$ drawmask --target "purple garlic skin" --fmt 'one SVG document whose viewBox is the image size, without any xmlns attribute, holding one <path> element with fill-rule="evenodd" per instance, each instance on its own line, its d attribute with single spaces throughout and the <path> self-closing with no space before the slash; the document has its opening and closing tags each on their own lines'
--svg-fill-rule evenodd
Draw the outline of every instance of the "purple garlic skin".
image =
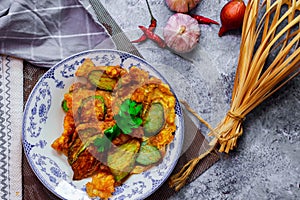
<svg viewBox="0 0 300 200">
<path fill-rule="evenodd" d="M 186 13 L 188 12 L 197 6 L 200 1 L 201 0 L 166 0 L 166 3 L 170 10 L 182 13 Z"/>
<path fill-rule="evenodd" d="M 163 33 L 164 39 L 168 47 L 179 53 L 186 53 L 192 51 L 198 43 L 200 36 L 200 28 L 198 24 L 197 20 L 186 14 L 178 13 L 176 13 L 169 18 L 166 25 L 163 30 Z"/>
</svg>

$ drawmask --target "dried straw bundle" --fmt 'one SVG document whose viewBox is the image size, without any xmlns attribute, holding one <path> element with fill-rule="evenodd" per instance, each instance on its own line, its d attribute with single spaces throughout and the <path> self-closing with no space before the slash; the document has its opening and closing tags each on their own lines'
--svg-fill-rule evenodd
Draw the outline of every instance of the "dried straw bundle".
<svg viewBox="0 0 300 200">
<path fill-rule="evenodd" d="M 300 48 L 299 44 L 300 36 L 300 0 L 275 0 L 277 1 L 265 0 L 261 5 L 259 0 L 250 0 L 247 5 L 243 24 L 239 60 L 232 94 L 231 107 L 228 113 L 218 126 L 213 130 L 208 123 L 199 116 L 186 104 L 185 105 L 200 121 L 207 125 L 210 130 L 209 136 L 215 136 L 210 144 L 211 148 L 205 153 L 191 160 L 183 167 L 181 171 L 171 177 L 169 184 L 177 190 L 184 186 L 189 175 L 200 160 L 207 155 L 219 147 L 219 152 L 228 152 L 236 147 L 237 139 L 243 132 L 242 123 L 246 115 L 295 76 L 300 73 Z"/>
</svg>

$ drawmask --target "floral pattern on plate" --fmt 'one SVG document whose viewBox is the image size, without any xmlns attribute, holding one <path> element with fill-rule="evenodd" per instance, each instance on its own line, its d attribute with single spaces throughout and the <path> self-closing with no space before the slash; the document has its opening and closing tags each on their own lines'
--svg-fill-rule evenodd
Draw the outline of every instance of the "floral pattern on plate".
<svg viewBox="0 0 300 200">
<path fill-rule="evenodd" d="M 90 58 L 97 65 L 119 65 L 127 69 L 134 65 L 149 72 L 153 76 L 160 78 L 163 82 L 168 83 L 152 66 L 142 59 L 127 53 L 114 50 L 92 50 L 79 53 L 63 60 L 48 70 L 35 86 L 29 97 L 25 107 L 23 121 L 23 146 L 28 160 L 31 167 L 41 182 L 52 192 L 59 197 L 65 199 L 90 199 L 85 192 L 85 185 L 91 178 L 73 182 L 72 178 L 73 172 L 67 161 L 66 157 L 57 153 L 51 146 L 52 142 L 63 132 L 63 125 L 64 113 L 61 108 L 61 101 L 65 92 L 74 81 L 75 77 L 74 74 L 77 68 L 81 65 L 85 58 Z M 140 174 L 133 175 L 122 185 L 117 187 L 111 199 L 143 199 L 150 195 L 161 186 L 163 182 L 167 179 L 175 166 L 180 155 L 183 142 L 183 118 L 181 108 L 177 100 L 176 109 L 176 124 L 177 128 L 174 140 L 168 146 L 166 154 L 162 162 L 158 165 Z"/>
</svg>

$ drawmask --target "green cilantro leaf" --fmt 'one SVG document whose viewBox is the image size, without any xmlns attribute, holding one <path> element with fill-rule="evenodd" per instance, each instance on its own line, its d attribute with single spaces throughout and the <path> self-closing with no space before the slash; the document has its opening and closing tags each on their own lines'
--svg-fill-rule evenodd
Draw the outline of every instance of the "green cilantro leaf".
<svg viewBox="0 0 300 200">
<path fill-rule="evenodd" d="M 98 152 L 103 152 L 108 149 L 109 149 L 111 145 L 111 141 L 120 135 L 121 131 L 125 134 L 129 134 L 132 133 L 132 129 L 138 128 L 142 123 L 142 119 L 140 117 L 141 112 L 143 107 L 142 104 L 137 104 L 136 102 L 129 99 L 127 99 L 120 105 L 120 110 L 118 114 L 114 116 L 115 121 L 116 119 L 116 124 L 113 126 L 109 128 L 104 131 L 104 136 L 96 138 L 93 143 L 97 148 Z"/>
<path fill-rule="evenodd" d="M 132 131 L 132 129 L 137 128 L 142 124 L 142 120 L 139 116 L 141 113 L 143 106 L 142 108 L 142 104 L 136 104 L 138 103 L 129 99 L 127 99 L 121 104 L 119 113 L 118 114 L 114 116 L 114 118 L 116 121 L 118 126 L 122 131 L 125 134 L 130 134 Z"/>
<path fill-rule="evenodd" d="M 113 126 L 109 128 L 104 131 L 104 136 L 100 137 L 97 137 L 93 142 L 95 146 L 97 146 L 98 153 L 99 152 L 104 152 L 104 151 L 109 149 L 111 145 L 111 141 L 115 138 L 120 134 L 120 130 L 118 126 L 116 125 Z"/>
</svg>

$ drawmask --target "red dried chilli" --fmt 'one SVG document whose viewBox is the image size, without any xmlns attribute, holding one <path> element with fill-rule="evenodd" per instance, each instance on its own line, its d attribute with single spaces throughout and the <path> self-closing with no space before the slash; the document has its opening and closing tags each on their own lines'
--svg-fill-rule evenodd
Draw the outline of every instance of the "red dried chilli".
<svg viewBox="0 0 300 200">
<path fill-rule="evenodd" d="M 151 18 L 151 24 L 150 24 L 148 29 L 152 32 L 154 32 L 155 28 L 156 28 L 157 22 L 155 18 Z M 147 37 L 144 33 L 141 37 L 135 40 L 131 41 L 133 43 L 139 43 L 144 41 L 147 40 Z"/>
<path fill-rule="evenodd" d="M 157 21 L 154 17 L 151 10 L 150 6 L 148 2 L 148 0 L 146 0 L 148 10 L 150 14 L 151 18 L 150 24 L 148 29 L 153 32 L 154 32 L 155 29 L 157 25 Z M 144 41 L 147 40 L 147 37 L 144 33 L 141 37 L 135 40 L 131 41 L 133 43 L 139 43 Z"/>
<path fill-rule="evenodd" d="M 166 44 L 164 40 L 159 36 L 147 28 L 143 26 L 139 26 L 139 28 L 143 31 L 147 38 L 148 38 L 155 42 L 159 47 L 164 48 L 166 47 Z"/>
<path fill-rule="evenodd" d="M 197 20 L 199 24 L 214 24 L 219 25 L 219 24 L 218 22 L 206 17 L 199 15 L 194 14 L 190 14 L 190 16 Z"/>
</svg>

